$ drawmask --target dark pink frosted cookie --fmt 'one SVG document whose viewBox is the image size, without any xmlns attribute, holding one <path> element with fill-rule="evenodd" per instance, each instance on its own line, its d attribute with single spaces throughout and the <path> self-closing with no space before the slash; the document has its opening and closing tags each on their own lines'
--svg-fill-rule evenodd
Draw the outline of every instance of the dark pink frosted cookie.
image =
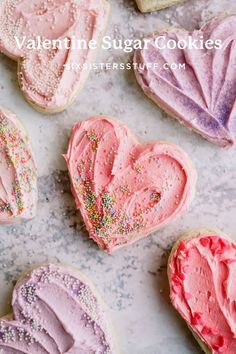
<svg viewBox="0 0 236 354">
<path fill-rule="evenodd" d="M 181 238 L 178 243 L 174 246 L 169 262 L 168 270 L 170 286 L 170 295 L 172 304 L 183 318 L 206 354 L 236 354 L 236 341 L 235 337 L 236 329 L 235 325 L 236 311 L 235 303 L 236 295 L 235 279 L 236 273 L 236 244 L 229 240 L 227 236 L 218 231 L 205 229 L 198 231 L 194 231 Z"/>
</svg>

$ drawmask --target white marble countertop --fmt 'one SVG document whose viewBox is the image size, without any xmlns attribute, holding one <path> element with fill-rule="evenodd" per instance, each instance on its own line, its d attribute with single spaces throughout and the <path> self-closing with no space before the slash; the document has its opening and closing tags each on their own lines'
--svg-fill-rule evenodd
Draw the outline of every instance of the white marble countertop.
<svg viewBox="0 0 236 354">
<path fill-rule="evenodd" d="M 132 72 L 124 71 L 93 72 L 77 102 L 66 111 L 55 116 L 44 116 L 36 112 L 24 101 L 16 82 L 16 65 L 0 54 L 0 105 L 9 108 L 19 116 L 30 134 L 37 161 L 39 173 L 39 197 L 38 215 L 34 220 L 14 226 L 0 226 L 0 314 L 4 315 L 9 307 L 12 286 L 21 273 L 30 267 L 51 260 L 55 260 L 68 263 L 78 268 L 91 278 L 111 310 L 110 314 L 116 330 L 122 354 L 193 354 L 201 352 L 185 325 L 169 304 L 166 268 L 167 252 L 175 240 L 183 233 L 191 229 L 203 227 L 218 227 L 235 239 L 236 219 L 235 215 L 236 185 L 236 149 L 223 150 L 208 143 L 199 136 L 186 129 L 173 119 L 169 118 L 145 97 L 136 83 Z M 97 113 L 102 113 L 116 117 L 123 121 L 146 141 L 159 139 L 166 140 L 179 144 L 190 154 L 199 174 L 196 197 L 189 212 L 164 230 L 112 255 L 108 255 L 99 250 L 95 244 L 89 240 L 75 212 L 75 206 L 71 194 L 65 165 L 62 155 L 66 150 L 70 129 L 74 123 Z M 206 19 L 222 12 L 236 12 L 236 0 L 189 0 L 184 4 L 153 14 L 143 15 L 138 12 L 132 0 L 111 0 L 111 15 L 107 33 L 115 37 L 127 38 L 138 38 L 143 34 L 168 26 L 182 26 L 188 29 L 195 29 Z M 101 51 L 98 61 L 128 61 L 129 53 Z"/>
</svg>

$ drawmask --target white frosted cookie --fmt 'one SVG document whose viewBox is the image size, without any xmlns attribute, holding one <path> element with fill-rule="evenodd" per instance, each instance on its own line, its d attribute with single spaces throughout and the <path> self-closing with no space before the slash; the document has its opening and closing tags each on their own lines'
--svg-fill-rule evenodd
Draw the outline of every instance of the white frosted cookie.
<svg viewBox="0 0 236 354">
<path fill-rule="evenodd" d="M 186 0 L 136 0 L 138 6 L 141 12 L 150 12 L 159 10 L 165 8 L 181 3 L 185 1 Z"/>
</svg>

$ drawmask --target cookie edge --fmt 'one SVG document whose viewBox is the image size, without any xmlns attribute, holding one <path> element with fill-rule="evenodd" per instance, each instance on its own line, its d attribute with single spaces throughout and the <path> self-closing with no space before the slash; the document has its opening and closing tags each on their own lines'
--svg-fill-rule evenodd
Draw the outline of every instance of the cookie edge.
<svg viewBox="0 0 236 354">
<path fill-rule="evenodd" d="M 143 13 L 158 11 L 162 9 L 177 5 L 185 2 L 187 0 L 169 0 L 161 1 L 162 3 L 161 2 L 160 4 L 160 0 L 136 0 L 137 5 L 140 11 Z"/>
</svg>

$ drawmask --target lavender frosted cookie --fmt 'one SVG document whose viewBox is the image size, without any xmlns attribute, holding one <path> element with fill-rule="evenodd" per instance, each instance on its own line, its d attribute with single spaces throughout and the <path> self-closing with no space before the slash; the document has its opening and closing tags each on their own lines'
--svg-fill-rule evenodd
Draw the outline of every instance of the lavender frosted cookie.
<svg viewBox="0 0 236 354">
<path fill-rule="evenodd" d="M 145 94 L 164 110 L 189 128 L 195 131 L 211 142 L 223 147 L 229 147 L 235 144 L 236 138 L 236 51 L 236 15 L 217 17 L 208 22 L 199 30 L 191 33 L 184 30 L 173 30 L 160 33 L 151 38 L 145 48 L 136 50 L 134 58 L 136 78 Z M 180 49 L 186 44 L 186 49 Z"/>
<path fill-rule="evenodd" d="M 60 354 L 64 353 L 71 354 L 91 354 L 95 353 L 104 354 L 110 354 L 117 353 L 116 346 L 105 316 L 103 306 L 96 293 L 81 274 L 68 268 L 57 265 L 50 264 L 38 268 L 25 275 L 16 285 L 14 290 L 12 299 L 13 315 L 0 320 L 0 352 L 7 354 L 18 353 L 37 354 Z"/>
<path fill-rule="evenodd" d="M 136 0 L 138 6 L 141 12 L 150 12 L 159 10 L 165 8 L 181 3 L 185 1 L 186 0 Z"/>
</svg>

